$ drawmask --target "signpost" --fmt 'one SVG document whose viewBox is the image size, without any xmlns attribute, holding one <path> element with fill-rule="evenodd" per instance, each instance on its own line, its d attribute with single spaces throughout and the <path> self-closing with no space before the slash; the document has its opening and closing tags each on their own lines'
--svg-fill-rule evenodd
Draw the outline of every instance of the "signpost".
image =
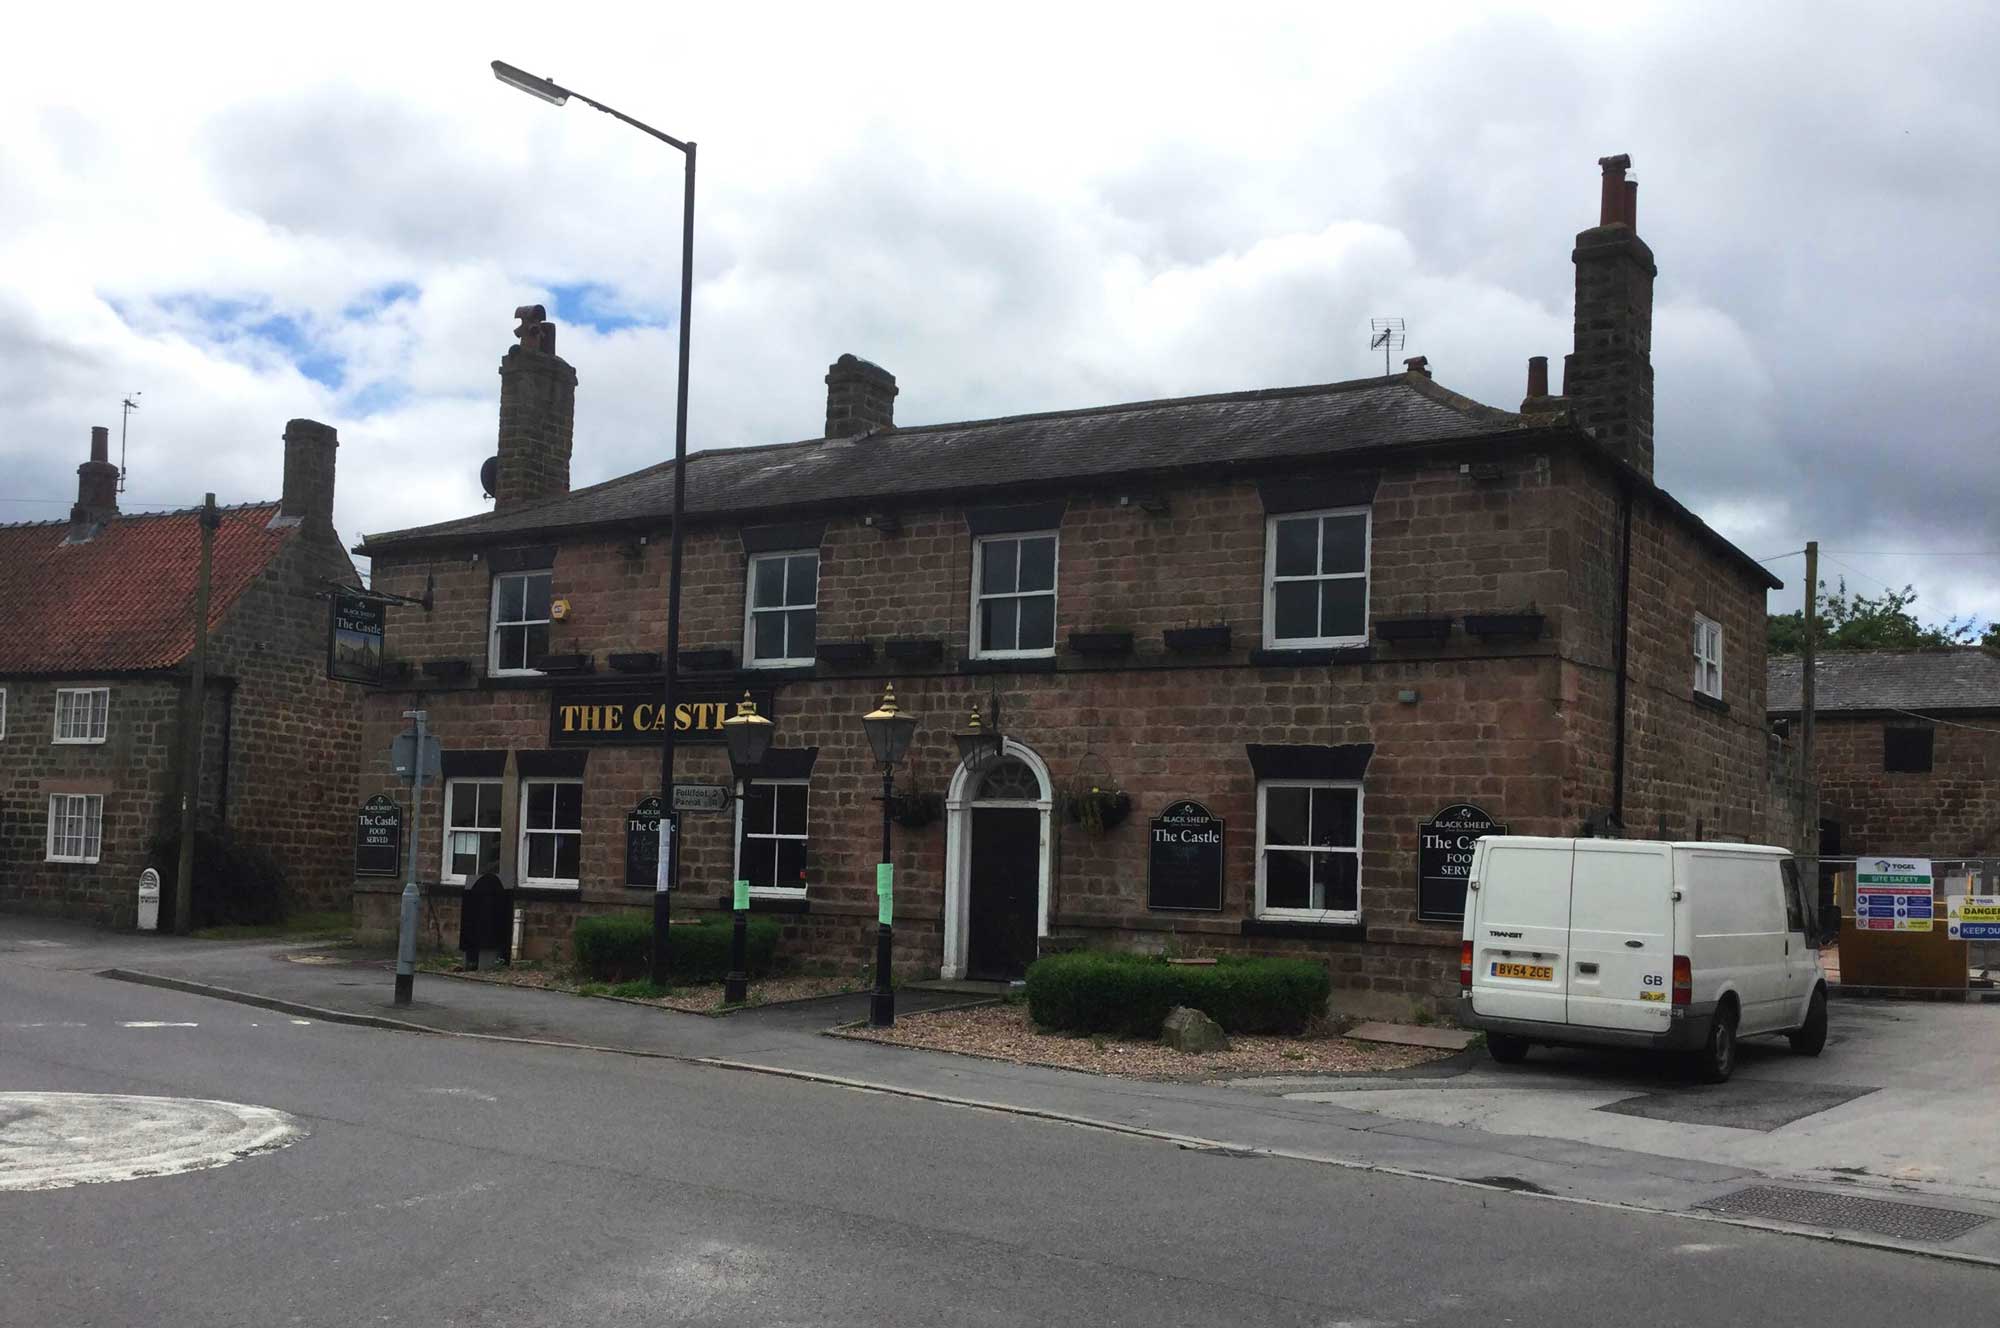
<svg viewBox="0 0 2000 1328">
<path fill-rule="evenodd" d="M 1934 918 L 1934 882 L 1931 859 L 1863 858 L 1856 861 L 1855 922 L 1859 929 L 1906 932 L 1931 932 Z"/>
<path fill-rule="evenodd" d="M 1226 828 L 1222 819 L 1213 816 L 1204 805 L 1189 799 L 1171 803 L 1150 824 L 1148 865 L 1149 909 L 1220 911 L 1222 907 L 1223 855 Z"/>
<path fill-rule="evenodd" d="M 713 813 L 727 810 L 733 800 L 732 790 L 726 785 L 675 782 L 672 792 L 672 810 L 676 812 L 696 811 Z"/>
<path fill-rule="evenodd" d="M 1475 844 L 1481 836 L 1507 834 L 1507 826 L 1495 822 L 1484 810 L 1470 803 L 1455 803 L 1442 808 L 1432 818 L 1419 824 L 1419 917 L 1429 920 L 1463 921 L 1467 885 Z"/>
<path fill-rule="evenodd" d="M 403 713 L 412 723 L 411 732 L 397 736 L 392 744 L 392 761 L 399 775 L 411 783 L 411 839 L 419 840 L 423 788 L 426 775 L 437 776 L 441 771 L 440 743 L 427 732 L 427 711 L 413 710 Z M 396 1006 L 408 1006 L 413 998 L 415 946 L 421 898 L 417 882 L 417 853 L 410 852 L 401 902 L 398 953 L 393 999 Z"/>
<path fill-rule="evenodd" d="M 357 875 L 395 877 L 401 869 L 402 810 L 395 800 L 382 793 L 368 799 L 361 808 L 357 818 L 355 853 L 355 871 Z"/>
<path fill-rule="evenodd" d="M 2000 895 L 1965 895 L 1947 897 L 1947 932 L 1949 940 L 1978 941 L 2000 940 Z"/>
</svg>

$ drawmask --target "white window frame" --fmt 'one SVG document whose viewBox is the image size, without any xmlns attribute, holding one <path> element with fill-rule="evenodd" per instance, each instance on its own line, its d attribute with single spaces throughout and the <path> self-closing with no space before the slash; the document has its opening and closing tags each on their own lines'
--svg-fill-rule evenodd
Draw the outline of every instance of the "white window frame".
<svg viewBox="0 0 2000 1328">
<path fill-rule="evenodd" d="M 454 777 L 446 780 L 441 819 L 443 823 L 439 879 L 446 884 L 468 884 L 468 877 L 451 871 L 453 835 L 457 833 L 471 833 L 490 834 L 496 837 L 496 864 L 506 840 L 504 821 L 504 779 L 499 777 Z M 456 792 L 459 788 L 491 786 L 502 801 L 502 823 L 492 827 L 454 826 L 453 819 Z"/>
<path fill-rule="evenodd" d="M 50 793 L 45 841 L 47 862 L 95 864 L 101 860 L 103 795 Z M 59 852 L 58 847 L 70 848 L 69 822 L 71 817 L 78 818 L 77 835 L 74 842 L 76 852 Z M 64 827 L 59 840 L 58 829 L 59 813 Z"/>
<path fill-rule="evenodd" d="M 1365 836 L 1365 795 L 1360 781 L 1329 779 L 1268 779 L 1259 782 L 1257 797 L 1256 882 L 1255 909 L 1257 918 L 1328 923 L 1358 923 L 1362 916 L 1364 882 L 1361 867 L 1362 840 Z M 1270 847 L 1283 851 L 1351 854 L 1355 858 L 1356 902 L 1353 910 L 1277 908 L 1267 907 L 1267 851 Z M 1291 788 L 1352 790 L 1355 796 L 1356 843 L 1352 846 L 1272 845 L 1267 842 L 1267 794 L 1271 788 Z"/>
<path fill-rule="evenodd" d="M 551 578 L 551 603 L 553 604 L 552 569 L 541 568 L 493 574 L 489 602 L 488 675 L 497 677 L 512 676 L 543 676 L 542 671 L 531 667 L 505 668 L 499 666 L 501 628 L 506 627 L 529 627 L 537 625 L 551 626 L 554 618 L 510 620 L 504 623 L 498 617 L 502 583 L 508 580 L 539 576 Z"/>
<path fill-rule="evenodd" d="M 1704 615 L 1696 614 L 1694 618 L 1693 639 L 1694 670 L 1693 689 L 1695 693 L 1720 701 L 1723 697 L 1723 667 L 1724 633 L 1720 624 Z M 1707 685 L 1709 669 L 1713 669 L 1713 688 Z"/>
<path fill-rule="evenodd" d="M 572 785 L 582 790 L 582 779 L 567 777 L 531 777 L 520 780 L 520 793 L 517 811 L 517 882 L 524 887 L 547 889 L 580 889 L 582 850 L 581 808 L 579 815 L 579 827 L 575 830 L 530 826 L 531 788 L 543 785 Z M 575 835 L 578 840 L 578 878 L 536 877 L 529 874 L 529 842 L 531 834 L 558 835 Z"/>
<path fill-rule="evenodd" d="M 1263 582 L 1263 643 L 1266 649 L 1307 649 L 1367 645 L 1370 619 L 1370 581 L 1372 577 L 1372 505 L 1361 504 L 1315 510 L 1269 514 L 1266 520 L 1266 555 Z M 1288 582 L 1299 581 L 1361 580 L 1363 585 L 1363 612 L 1359 634 L 1335 636 L 1279 637 L 1276 630 L 1276 587 L 1281 579 Z M 1320 559 L 1315 557 L 1315 572 L 1309 576 L 1279 577 L 1276 571 L 1277 533 L 1280 522 L 1313 520 L 1316 528 L 1316 551 L 1323 535 L 1318 523 L 1325 518 L 1356 515 L 1363 517 L 1363 560 L 1360 572 L 1322 573 L 1317 570 Z"/>
<path fill-rule="evenodd" d="M 810 823 L 811 799 L 809 780 L 802 778 L 769 778 L 738 782 L 732 861 L 732 881 L 742 878 L 742 849 L 744 836 L 743 819 L 749 785 L 795 786 L 807 789 L 807 830 L 802 834 L 758 833 L 755 837 L 768 840 L 794 840 L 805 846 L 811 842 Z M 753 897 L 788 898 L 804 898 L 809 891 L 806 885 L 791 887 L 776 886 L 768 887 L 752 885 L 750 893 Z"/>
<path fill-rule="evenodd" d="M 977 537 L 974 542 L 968 634 L 972 645 L 971 657 L 980 659 L 1045 658 L 1054 657 L 1058 635 L 1057 609 L 1060 591 L 1061 543 L 1059 529 L 993 533 Z M 1051 602 L 1051 640 L 1048 647 L 996 650 L 985 647 L 981 628 L 981 604 L 984 599 L 1022 599 L 1047 595 Z M 988 595 L 982 591 L 985 550 L 990 543 L 1027 540 L 1048 537 L 1052 542 L 1051 585 L 1048 590 L 998 592 Z"/>
<path fill-rule="evenodd" d="M 110 687 L 89 688 L 57 688 L 52 742 L 56 744 L 69 745 L 102 744 L 107 739 Z M 78 705 L 84 709 L 84 731 L 82 736 L 64 734 L 64 721 L 66 710 L 73 723 Z M 102 708 L 94 705 L 92 698 L 102 697 Z"/>
<path fill-rule="evenodd" d="M 817 642 L 817 617 L 820 556 L 816 547 L 786 550 L 774 550 L 750 555 L 746 572 L 744 600 L 744 633 L 743 658 L 746 667 L 759 668 L 801 667 L 816 663 L 816 654 L 763 658 L 756 656 L 755 625 L 758 612 L 790 613 L 809 608 L 814 612 L 814 637 Z M 814 557 L 814 593 L 810 604 L 787 604 L 780 606 L 758 606 L 755 601 L 756 574 L 758 563 L 769 560 L 784 560 L 807 555 Z"/>
</svg>

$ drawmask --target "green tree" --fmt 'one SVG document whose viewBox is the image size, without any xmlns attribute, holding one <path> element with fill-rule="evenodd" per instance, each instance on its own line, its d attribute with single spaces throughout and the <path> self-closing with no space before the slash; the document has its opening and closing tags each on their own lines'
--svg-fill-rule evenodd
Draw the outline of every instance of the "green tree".
<svg viewBox="0 0 2000 1328">
<path fill-rule="evenodd" d="M 1822 650 L 1908 650 L 1978 643 L 2000 646 L 2000 623 L 1990 624 L 1982 634 L 1975 619 L 1953 618 L 1938 626 L 1926 626 L 1910 611 L 1918 596 L 1911 585 L 1875 598 L 1849 591 L 1842 579 L 1830 594 L 1824 581 L 1819 584 L 1816 648 Z M 1801 654 L 1805 636 L 1804 614 L 1801 610 L 1768 618 L 1768 651 L 1772 656 Z"/>
</svg>

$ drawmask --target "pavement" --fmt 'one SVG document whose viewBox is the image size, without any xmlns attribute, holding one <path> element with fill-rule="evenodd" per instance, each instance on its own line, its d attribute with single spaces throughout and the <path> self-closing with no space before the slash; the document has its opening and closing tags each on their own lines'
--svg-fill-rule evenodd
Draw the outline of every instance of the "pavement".
<svg viewBox="0 0 2000 1328">
<path fill-rule="evenodd" d="M 1837 1003 L 1829 1049 L 1817 1060 L 1792 1056 L 1781 1044 L 1746 1043 L 1737 1079 L 1717 1089 L 1684 1085 L 1641 1057 L 1537 1050 L 1523 1068 L 1494 1067 L 1477 1051 L 1394 1075 L 1273 1077 L 1215 1085 L 1139 1082 L 822 1037 L 820 1015 L 792 1006 L 780 1017 L 704 1017 L 615 1002 L 420 975 L 412 1007 L 392 1007 L 388 976 L 374 963 L 355 965 L 322 948 L 117 935 L 0 916 L 0 960 L 94 979 L 106 969 L 169 988 L 134 988 L 139 1004 L 197 991 L 313 1019 L 613 1052 L 1087 1126 L 1217 1155 L 1293 1159 L 1382 1176 L 1415 1177 L 1612 1208 L 1656 1211 L 1710 1224 L 1739 1224 L 1962 1259 L 2000 1261 L 2000 1149 L 1979 1128 L 2000 1066 L 2000 1015 L 1980 1006 Z"/>
</svg>

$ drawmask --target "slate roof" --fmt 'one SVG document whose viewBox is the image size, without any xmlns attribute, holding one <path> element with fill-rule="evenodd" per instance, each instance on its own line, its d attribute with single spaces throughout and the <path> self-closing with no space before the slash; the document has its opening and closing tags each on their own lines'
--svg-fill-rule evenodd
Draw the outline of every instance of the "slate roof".
<svg viewBox="0 0 2000 1328">
<path fill-rule="evenodd" d="M 87 542 L 69 545 L 67 520 L 0 526 L 0 623 L 0 675 L 108 673 L 172 668 L 187 657 L 193 645 L 192 607 L 199 565 L 199 509 L 168 513 L 124 515 L 109 521 Z M 267 530 L 279 504 L 269 503 L 223 508 L 213 548 L 209 623 L 212 630 L 282 547 L 290 529 Z"/>
<path fill-rule="evenodd" d="M 2000 710 L 2000 655 L 1977 646 L 1906 651 L 1825 651 L 1816 661 L 1815 713 L 1904 711 L 1928 714 L 1943 711 Z M 1797 714 L 1802 707 L 1802 659 L 1792 656 L 1769 659 L 1767 705 L 1773 714 Z"/>
<path fill-rule="evenodd" d="M 923 495 L 1050 484 L 1145 472 L 1331 455 L 1384 445 L 1450 441 L 1521 428 L 1522 417 L 1480 405 L 1413 373 L 1333 384 L 1162 400 L 940 425 L 900 426 L 870 435 L 690 452 L 686 505 L 691 516 L 914 498 Z M 365 536 L 357 552 L 374 553 L 407 541 L 495 536 L 669 517 L 673 469 L 670 461 L 546 501 L 427 526 Z"/>
<path fill-rule="evenodd" d="M 1545 446 L 1553 434 L 1597 448 L 1590 435 L 1550 416 L 1524 416 L 1480 404 L 1414 372 L 1337 383 L 1168 399 L 939 425 L 901 426 L 861 436 L 690 452 L 686 480 L 686 506 L 691 519 L 807 508 L 885 506 L 926 497 L 990 491 L 995 502 L 1009 489 L 1050 488 L 1167 473 L 1271 470 L 1284 462 L 1371 455 L 1386 449 L 1482 439 Z M 559 536 L 567 530 L 607 525 L 664 525 L 670 518 L 673 468 L 671 461 L 539 502 L 425 526 L 363 536 L 354 553 L 373 556 L 409 548 Z M 1644 476 L 1624 468 L 1677 518 L 1761 583 L 1777 589 L 1782 583 Z"/>
</svg>

